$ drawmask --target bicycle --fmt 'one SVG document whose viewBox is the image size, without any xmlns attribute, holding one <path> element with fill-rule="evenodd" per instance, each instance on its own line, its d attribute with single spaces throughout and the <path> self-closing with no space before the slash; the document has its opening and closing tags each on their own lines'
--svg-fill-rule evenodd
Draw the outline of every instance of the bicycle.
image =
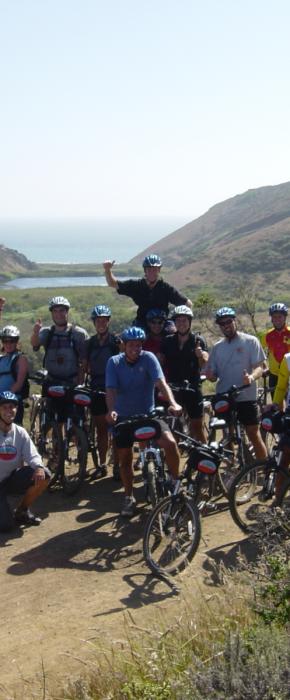
<svg viewBox="0 0 290 700">
<path fill-rule="evenodd" d="M 156 441 L 160 436 L 160 427 L 155 418 L 161 418 L 164 414 L 166 410 L 162 407 L 156 407 L 153 411 L 148 414 L 141 414 L 132 416 L 116 423 L 115 428 L 116 432 L 124 426 L 132 426 L 134 433 L 134 439 L 139 443 L 139 457 L 146 499 L 149 504 L 154 507 L 158 501 L 167 494 L 168 473 L 164 457 L 163 450 L 157 445 Z M 140 447 L 143 442 L 144 447 Z"/>
<path fill-rule="evenodd" d="M 160 501 L 151 512 L 145 526 L 143 541 L 143 554 L 146 562 L 153 574 L 162 575 L 173 574 L 184 569 L 192 559 L 198 547 L 201 535 L 200 515 L 204 512 L 215 495 L 215 483 L 223 463 L 231 460 L 232 452 L 224 448 L 223 443 L 209 446 L 201 443 L 193 438 L 179 433 L 181 440 L 179 447 L 188 454 L 184 470 L 175 485 L 173 494 Z M 219 499 L 223 495 L 219 492 Z"/>
<path fill-rule="evenodd" d="M 278 473 L 284 476 L 279 499 L 276 504 L 282 507 L 284 515 L 290 516 L 290 478 L 289 471 L 280 465 L 282 451 L 281 438 L 274 443 L 268 459 L 256 461 L 242 470 L 235 478 L 232 483 L 229 494 L 229 503 L 231 515 L 234 521 L 243 532 L 264 535 L 265 531 L 265 524 L 268 520 L 273 522 L 273 518 L 267 517 L 271 511 L 268 506 L 275 493 L 275 487 Z M 290 416 L 280 411 L 271 411 L 263 417 L 264 429 L 273 434 L 289 433 L 290 427 Z M 276 512 L 274 507 L 272 513 Z"/>
<path fill-rule="evenodd" d="M 208 432 L 208 445 L 215 445 L 221 444 L 232 451 L 232 460 L 230 464 L 225 464 L 225 468 L 219 472 L 219 478 L 221 487 L 224 495 L 228 494 L 231 483 L 236 473 L 242 469 L 246 465 L 253 463 L 255 457 L 254 450 L 246 435 L 245 429 L 239 420 L 237 414 L 237 405 L 236 400 L 240 393 L 247 388 L 247 385 L 236 386 L 234 385 L 226 392 L 214 395 L 212 394 L 204 396 L 204 400 L 211 402 L 213 409 L 213 415 L 209 417 Z"/>
<path fill-rule="evenodd" d="M 52 472 L 52 477 L 50 481 L 50 490 L 59 481 L 65 494 L 72 495 L 78 491 L 85 477 L 88 452 L 88 442 L 84 426 L 84 406 L 88 405 L 90 398 L 82 386 L 72 388 L 65 385 L 48 386 L 46 398 L 35 393 L 32 398 L 30 434 L 46 464 Z M 36 383 L 43 385 L 47 379 L 47 374 L 46 370 L 40 370 L 35 376 L 31 377 Z"/>
</svg>

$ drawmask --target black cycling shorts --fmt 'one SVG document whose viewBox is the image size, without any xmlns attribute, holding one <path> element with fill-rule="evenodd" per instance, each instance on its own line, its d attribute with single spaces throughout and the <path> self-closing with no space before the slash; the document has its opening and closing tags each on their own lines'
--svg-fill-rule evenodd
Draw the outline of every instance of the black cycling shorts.
<svg viewBox="0 0 290 700">
<path fill-rule="evenodd" d="M 259 421 L 258 406 L 256 401 L 244 401 L 236 403 L 237 415 L 238 419 L 243 425 L 247 426 L 254 425 L 258 425 Z"/>
<path fill-rule="evenodd" d="M 105 397 L 105 395 L 101 395 L 93 394 L 92 396 L 90 410 L 91 410 L 91 414 L 94 416 L 106 415 L 108 411 L 107 408 Z"/>
<path fill-rule="evenodd" d="M 197 388 L 195 393 L 189 392 L 191 391 L 182 390 L 175 392 L 173 392 L 175 400 L 186 410 L 188 415 L 190 419 L 197 419 L 202 418 L 204 413 L 203 398 L 201 390 Z"/>
</svg>

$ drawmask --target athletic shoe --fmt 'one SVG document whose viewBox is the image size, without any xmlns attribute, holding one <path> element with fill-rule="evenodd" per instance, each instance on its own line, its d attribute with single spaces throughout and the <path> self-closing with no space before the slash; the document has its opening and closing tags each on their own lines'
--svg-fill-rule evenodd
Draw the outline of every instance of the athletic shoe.
<svg viewBox="0 0 290 700">
<path fill-rule="evenodd" d="M 16 523 L 20 525 L 22 524 L 25 525 L 31 525 L 38 526 L 42 522 L 41 518 L 36 516 L 28 509 L 16 509 L 14 513 L 14 518 Z"/>
<path fill-rule="evenodd" d="M 121 512 L 121 516 L 131 518 L 135 514 L 136 508 L 136 501 L 134 497 L 132 496 L 125 496 L 124 499 L 122 508 Z"/>
</svg>

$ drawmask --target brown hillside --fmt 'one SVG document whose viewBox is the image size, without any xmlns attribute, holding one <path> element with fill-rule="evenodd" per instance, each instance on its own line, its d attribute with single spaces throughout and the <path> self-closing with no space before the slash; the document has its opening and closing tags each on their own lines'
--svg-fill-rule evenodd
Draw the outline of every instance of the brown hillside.
<svg viewBox="0 0 290 700">
<path fill-rule="evenodd" d="M 29 271 L 38 268 L 36 264 L 30 261 L 22 254 L 15 250 L 8 248 L 1 244 L 0 245 L 0 278 L 5 279 L 21 274 L 25 273 Z"/>
<path fill-rule="evenodd" d="M 167 236 L 130 261 L 134 263 L 141 261 L 144 255 L 149 252 L 158 252 L 162 257 L 166 266 L 175 268 L 165 277 L 180 287 L 187 286 L 197 287 L 208 285 L 223 291 L 238 285 L 239 281 L 263 284 L 266 274 L 269 292 L 272 284 L 276 291 L 279 286 L 285 291 L 285 284 L 289 290 L 290 277 L 288 272 L 290 265 L 290 181 L 281 185 L 265 187 L 249 191 L 213 206 L 207 213 Z"/>
</svg>

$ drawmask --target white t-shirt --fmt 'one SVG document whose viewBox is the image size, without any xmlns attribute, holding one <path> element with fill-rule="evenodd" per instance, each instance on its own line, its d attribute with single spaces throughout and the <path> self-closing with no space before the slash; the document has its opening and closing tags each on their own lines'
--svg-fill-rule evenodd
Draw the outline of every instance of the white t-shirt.
<svg viewBox="0 0 290 700">
<path fill-rule="evenodd" d="M 10 476 L 14 470 L 25 465 L 35 469 L 39 466 L 43 466 L 41 457 L 26 430 L 22 427 L 12 423 L 11 431 L 10 429 L 6 434 L 0 430 L 0 483 L 5 479 Z"/>
</svg>

